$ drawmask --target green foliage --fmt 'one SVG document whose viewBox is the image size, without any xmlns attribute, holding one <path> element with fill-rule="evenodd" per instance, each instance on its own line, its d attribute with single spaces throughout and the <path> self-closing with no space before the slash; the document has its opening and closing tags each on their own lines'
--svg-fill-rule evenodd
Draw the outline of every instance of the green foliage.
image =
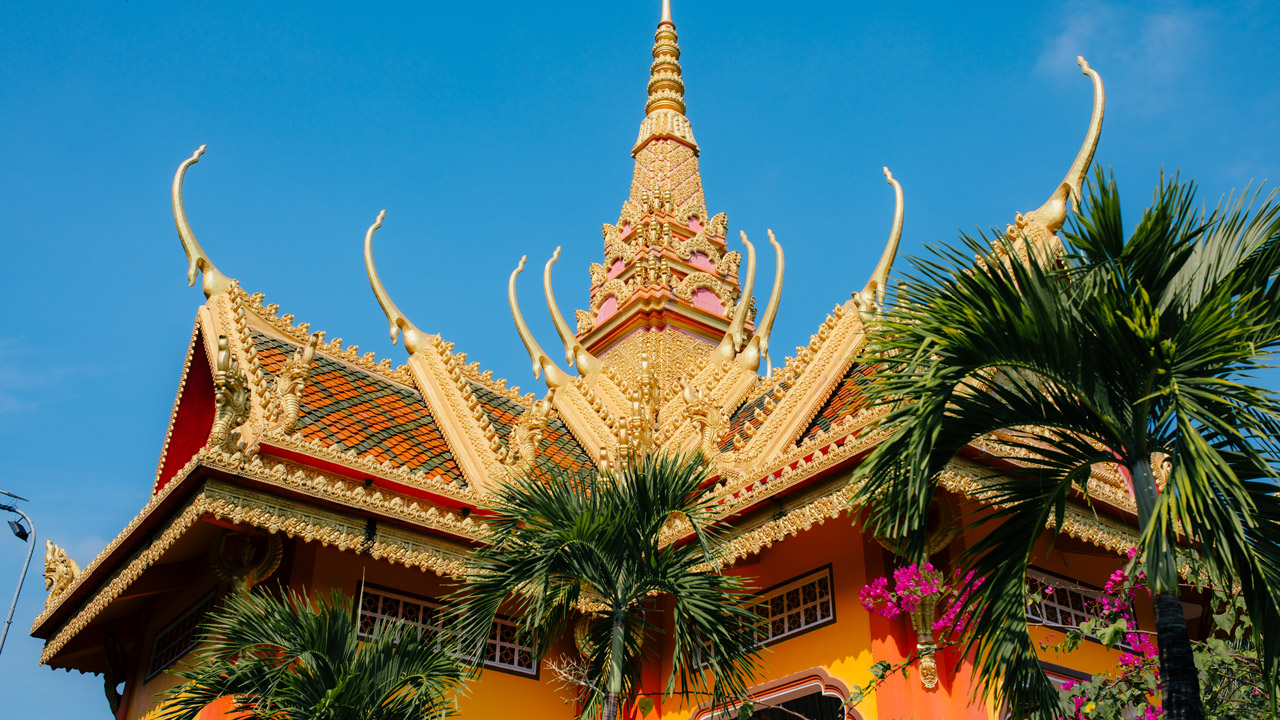
<svg viewBox="0 0 1280 720">
<path fill-rule="evenodd" d="M 708 470 L 701 457 L 653 455 L 632 462 L 620 473 L 601 476 L 539 471 L 498 488 L 487 524 L 494 542 L 477 550 L 457 597 L 456 625 L 465 648 L 482 644 L 500 607 L 516 619 L 522 637 L 536 643 L 542 658 L 570 625 L 585 617 L 584 660 L 567 659 L 560 667 L 562 678 L 579 691 L 586 717 L 604 708 L 607 717 L 619 704 L 637 697 L 643 664 L 657 662 L 659 649 L 665 643 L 674 649 L 674 661 L 665 692 L 711 698 L 716 703 L 742 697 L 753 679 L 760 651 L 755 635 L 756 615 L 745 607 L 748 595 L 741 579 L 710 569 L 720 559 L 720 542 L 711 527 L 712 496 L 707 486 Z M 694 538 L 686 542 L 664 544 L 661 535 L 670 522 L 689 524 Z"/>
<path fill-rule="evenodd" d="M 351 600 L 337 590 L 314 601 L 294 593 L 282 599 L 260 593 L 227 596 L 205 624 L 203 642 L 194 662 L 175 672 L 187 682 L 168 691 L 165 720 L 193 720 L 209 702 L 231 695 L 242 717 L 253 720 L 422 720 L 446 716 L 462 683 L 462 667 L 437 644 L 439 640 L 391 623 L 378 624 L 364 641 L 359 640 Z"/>
<path fill-rule="evenodd" d="M 1209 575 L 1221 585 L 1237 580 L 1255 626 L 1268 687 L 1280 690 L 1280 499 L 1274 494 L 1280 407 L 1275 394 L 1250 382 L 1280 345 L 1280 210 L 1267 199 L 1255 213 L 1244 201 L 1229 201 L 1209 214 L 1197 211 L 1193 185 L 1163 178 L 1150 207 L 1126 238 L 1117 187 L 1100 171 L 1066 237 L 1074 252 L 1058 260 L 1034 251 L 1024 263 L 1008 239 L 963 238 L 959 246 L 938 248 L 931 259 L 918 260 L 868 345 L 866 358 L 883 369 L 868 391 L 872 403 L 891 406 L 877 430 L 888 436 L 858 469 L 856 504 L 871 532 L 897 542 L 908 557 L 919 557 L 937 476 L 971 442 L 1014 428 L 986 448 L 1024 465 L 991 480 L 982 498 L 989 508 L 975 542 L 959 561 L 986 581 L 970 598 L 973 617 L 965 649 L 976 658 L 977 694 L 990 694 L 1022 716 L 1058 717 L 1059 696 L 1040 668 L 1025 621 L 1024 581 L 1036 542 L 1048 524 L 1061 527 L 1069 497 L 1087 491 L 1086 481 L 1096 464 L 1117 464 L 1133 473 L 1140 519 L 1143 569 L 1154 591 L 1176 592 L 1179 535 L 1202 552 Z M 1171 467 L 1165 488 L 1158 493 L 1149 466 L 1155 452 L 1169 455 Z"/>
<path fill-rule="evenodd" d="M 1211 605 L 1215 633 L 1203 641 L 1193 642 L 1194 660 L 1197 669 L 1207 720 L 1267 720 L 1275 717 L 1257 653 L 1252 643 L 1253 626 L 1244 610 L 1244 600 L 1240 594 L 1213 589 Z M 1160 670 L 1158 657 L 1153 648 L 1128 630 L 1127 618 L 1103 616 L 1095 625 L 1096 638 L 1108 648 L 1122 651 L 1117 668 L 1078 683 L 1069 683 L 1062 691 L 1063 703 L 1074 711 L 1067 720 L 1131 717 L 1153 720 L 1160 717 L 1159 694 Z M 1077 647 L 1065 640 L 1051 647 L 1068 653 Z"/>
</svg>

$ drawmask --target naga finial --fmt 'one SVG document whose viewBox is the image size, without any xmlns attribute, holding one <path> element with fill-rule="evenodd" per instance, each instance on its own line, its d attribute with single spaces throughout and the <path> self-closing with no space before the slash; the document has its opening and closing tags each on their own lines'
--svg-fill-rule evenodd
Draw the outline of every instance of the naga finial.
<svg viewBox="0 0 1280 720">
<path fill-rule="evenodd" d="M 518 265 L 509 278 L 508 297 L 514 321 L 518 332 L 532 361 L 532 367 L 535 378 L 540 378 L 545 371 L 545 381 L 549 389 L 559 388 L 570 381 L 569 376 L 555 364 L 539 345 L 524 320 L 517 301 L 516 288 L 517 277 L 523 270 L 528 257 L 523 255 Z"/>
<path fill-rule="evenodd" d="M 559 245 L 544 267 L 543 285 L 546 298 L 553 322 L 565 348 L 566 362 L 575 365 L 579 375 L 585 377 L 593 375 L 601 370 L 602 366 L 599 360 L 585 349 L 570 328 L 557 305 L 552 289 L 551 274 L 552 267 L 558 260 L 561 250 Z"/>
<path fill-rule="evenodd" d="M 1084 74 L 1093 82 L 1094 95 L 1093 108 L 1089 127 L 1082 145 L 1074 161 L 1063 180 L 1048 201 L 1041 207 L 1019 218 L 1019 227 L 1033 220 L 1042 224 L 1049 234 L 1056 234 L 1065 222 L 1067 215 L 1067 201 L 1071 203 L 1072 209 L 1078 209 L 1082 186 L 1096 149 L 1100 137 L 1105 107 L 1105 92 L 1100 76 L 1081 55 L 1076 59 Z"/>
<path fill-rule="evenodd" d="M 766 363 L 766 373 L 771 374 L 772 369 L 768 354 L 769 338 L 779 305 L 784 273 L 784 254 L 772 231 L 767 230 L 770 243 L 775 250 L 776 256 L 775 278 L 769 302 L 763 315 L 756 325 L 755 331 L 744 349 L 737 357 L 737 361 L 743 368 L 753 372 L 758 370 L 762 356 Z"/>
<path fill-rule="evenodd" d="M 754 246 L 749 240 L 745 232 L 740 232 L 740 236 L 747 249 L 747 266 L 745 280 L 741 287 L 739 302 L 735 307 L 730 326 L 715 353 L 716 361 L 724 361 L 733 360 L 745 343 L 744 329 L 749 306 L 751 302 L 754 283 L 755 263 L 756 259 Z"/>
<path fill-rule="evenodd" d="M 172 204 L 178 234 L 188 260 L 188 276 L 189 286 L 193 286 L 198 272 L 203 273 L 202 289 L 207 299 L 224 292 L 230 287 L 230 280 L 218 270 L 199 243 L 189 225 L 183 204 L 182 191 L 185 174 L 188 168 L 199 161 L 207 146 L 202 144 L 191 157 L 181 163 L 175 174 L 172 190 Z"/>
<path fill-rule="evenodd" d="M 375 221 L 368 229 L 365 236 L 364 251 L 365 264 L 370 285 L 390 325 L 390 336 L 394 345 L 398 341 L 398 337 L 403 334 L 405 348 L 411 355 L 427 347 L 428 341 L 427 335 L 418 329 L 399 309 L 390 297 L 382 283 L 375 268 L 372 252 L 372 244 L 374 233 L 380 228 L 387 212 L 382 210 Z"/>
<path fill-rule="evenodd" d="M 885 299 L 889 277 L 901 237 L 904 215 L 904 201 L 902 187 L 886 166 L 883 170 L 888 184 L 893 187 L 895 196 L 895 214 L 888 240 L 878 265 L 863 290 L 854 294 L 854 299 L 859 308 L 864 320 L 870 320 L 882 307 Z"/>
</svg>

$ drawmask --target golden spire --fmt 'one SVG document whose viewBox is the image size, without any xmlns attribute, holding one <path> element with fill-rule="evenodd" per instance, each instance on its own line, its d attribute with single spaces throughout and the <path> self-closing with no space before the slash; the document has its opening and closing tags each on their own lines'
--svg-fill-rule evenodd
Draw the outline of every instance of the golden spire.
<svg viewBox="0 0 1280 720">
<path fill-rule="evenodd" d="M 887 290 L 888 280 L 900 241 L 903 226 L 904 210 L 903 192 L 900 184 L 894 178 L 888 167 L 882 168 L 887 181 L 893 188 L 895 195 L 895 213 L 889 237 L 879 263 L 863 290 L 855 294 L 854 298 L 865 319 L 870 319 L 883 305 Z"/>
<path fill-rule="evenodd" d="M 658 110 L 671 110 L 681 115 L 685 114 L 684 88 L 679 61 L 680 53 L 674 24 L 671 18 L 670 0 L 664 0 L 661 19 L 656 32 L 653 53 L 654 60 L 651 66 L 651 76 L 648 86 L 648 100 L 645 107 L 646 116 Z"/>
<path fill-rule="evenodd" d="M 569 376 L 555 364 L 540 346 L 525 322 L 518 305 L 516 290 L 517 277 L 523 270 L 528 257 L 523 255 L 518 265 L 509 277 L 508 295 L 510 307 L 517 330 L 533 363 L 532 367 L 535 378 L 541 378 L 545 371 L 545 381 L 549 389 L 553 390 L 569 382 Z"/>
<path fill-rule="evenodd" d="M 565 348 L 566 362 L 574 364 L 580 376 L 593 375 L 601 369 L 601 362 L 582 346 L 564 318 L 555 300 L 552 288 L 551 277 L 552 267 L 558 260 L 562 248 L 558 246 L 544 268 L 544 291 L 553 322 Z"/>
<path fill-rule="evenodd" d="M 200 245 L 189 225 L 183 203 L 182 193 L 185 174 L 188 168 L 199 161 L 206 149 L 206 145 L 201 145 L 190 158 L 181 163 L 176 172 L 172 188 L 172 202 L 177 230 L 189 264 L 187 277 L 190 285 L 194 285 L 197 272 L 203 272 L 202 289 L 207 299 L 230 288 L 230 280 L 218 270 Z"/>
<path fill-rule="evenodd" d="M 771 230 L 767 230 L 769 240 L 776 252 L 776 266 L 774 283 L 769 302 L 763 315 L 747 345 L 737 357 L 738 364 L 753 373 L 759 368 L 761 357 L 766 360 L 766 374 L 771 374 L 772 367 L 768 357 L 769 338 L 779 305 L 784 273 L 784 257 L 782 249 Z"/>
<path fill-rule="evenodd" d="M 652 139 L 660 137 L 674 138 L 690 146 L 696 154 L 698 150 L 689 121 L 685 116 L 684 87 L 679 59 L 680 54 L 674 22 L 671 17 L 670 0 L 664 0 L 661 18 L 656 31 L 647 100 L 645 107 L 646 119 L 642 122 L 637 142 L 633 149 L 633 156 Z"/>
<path fill-rule="evenodd" d="M 390 324 L 390 337 L 395 345 L 399 335 L 403 334 L 407 351 L 412 354 L 427 346 L 428 339 L 398 308 L 392 300 L 381 282 L 375 267 L 372 252 L 372 242 L 375 231 L 380 228 L 385 217 L 385 210 L 381 210 L 375 221 L 368 229 L 365 236 L 364 255 L 367 274 L 372 289 Z"/>
</svg>

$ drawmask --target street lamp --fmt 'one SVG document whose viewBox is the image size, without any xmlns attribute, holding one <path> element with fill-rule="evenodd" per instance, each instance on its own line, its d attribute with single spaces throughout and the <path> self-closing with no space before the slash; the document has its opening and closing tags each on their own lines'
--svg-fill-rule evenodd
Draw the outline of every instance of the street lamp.
<svg viewBox="0 0 1280 720">
<path fill-rule="evenodd" d="M 35 545 L 35 529 L 34 524 L 30 518 L 13 504 L 0 503 L 0 510 L 12 512 L 20 516 L 25 521 L 30 530 L 23 526 L 20 521 L 10 520 L 8 523 L 13 534 L 21 540 L 28 543 L 28 549 L 17 587 L 6 618 L 3 629 L 0 633 L 0 652 L 2 652 L 5 641 L 30 562 Z M 25 498 L 0 490 L 0 494 L 19 501 L 28 502 Z"/>
</svg>

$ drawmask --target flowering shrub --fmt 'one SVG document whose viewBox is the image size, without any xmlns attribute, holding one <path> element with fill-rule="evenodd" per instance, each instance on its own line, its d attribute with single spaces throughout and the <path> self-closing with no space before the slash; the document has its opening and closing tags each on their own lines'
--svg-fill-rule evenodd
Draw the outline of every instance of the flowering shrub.
<svg viewBox="0 0 1280 720">
<path fill-rule="evenodd" d="M 932 625 L 934 633 L 962 632 L 969 616 L 964 610 L 970 593 L 984 582 L 982 578 L 974 579 L 974 573 L 970 572 L 961 578 L 956 570 L 957 580 L 953 585 L 948 585 L 944 574 L 927 562 L 922 564 L 911 564 L 893 571 L 892 584 L 887 577 L 878 577 L 861 589 L 859 596 L 864 608 L 888 619 L 893 619 L 902 613 L 915 611 L 926 598 L 935 598 L 942 612 Z"/>
<path fill-rule="evenodd" d="M 1118 652 L 1116 668 L 1082 681 L 1069 681 L 1061 686 L 1062 720 L 1160 720 L 1163 716 L 1159 701 L 1160 679 L 1158 650 L 1153 633 L 1139 629 L 1134 612 L 1135 600 L 1147 590 L 1144 575 L 1130 570 L 1135 564 L 1134 552 L 1129 553 L 1130 566 L 1113 571 L 1090 611 L 1093 617 L 1076 627 L 1060 628 L 1066 635 L 1042 642 L 1041 649 L 1070 653 L 1090 638 Z M 1207 720 L 1274 720 L 1257 653 L 1252 647 L 1252 625 L 1244 611 L 1244 600 L 1236 593 L 1199 585 L 1196 589 L 1211 594 L 1210 608 L 1215 630 L 1206 640 L 1192 642 Z M 934 597 L 941 612 L 932 625 L 940 649 L 958 644 L 969 618 L 966 608 L 970 594 L 984 583 L 971 572 L 960 577 L 959 570 L 951 583 L 929 563 L 901 567 L 889 577 L 876 578 L 859 592 L 863 607 L 889 619 L 918 609 L 925 598 Z M 895 664 L 881 659 L 870 668 L 873 681 L 868 687 L 853 686 L 848 705 L 856 705 L 893 675 L 908 675 L 916 653 Z M 1055 591 L 1051 585 L 1036 590 L 1050 597 Z M 1043 598 L 1028 597 L 1029 605 Z"/>
<path fill-rule="evenodd" d="M 1140 588 L 1145 592 L 1145 577 L 1140 573 L 1130 573 L 1127 568 L 1116 570 L 1109 578 L 1094 608 L 1095 619 L 1068 630 L 1066 639 L 1050 647 L 1067 653 L 1079 646 L 1086 636 L 1094 637 L 1109 649 L 1121 649 L 1116 668 L 1081 682 L 1066 682 L 1060 690 L 1066 709 L 1072 713 L 1062 720 L 1095 720 L 1101 718 L 1136 718 L 1140 720 L 1157 720 L 1163 716 L 1158 702 L 1160 677 L 1158 649 L 1152 633 L 1139 630 L 1133 614 L 1134 600 Z M 1260 665 L 1250 643 L 1251 624 L 1243 612 L 1244 603 L 1238 594 L 1200 587 L 1212 594 L 1211 608 L 1216 630 L 1207 640 L 1192 642 L 1195 662 L 1200 672 L 1202 697 L 1207 720 L 1261 720 L 1272 717 L 1264 691 Z"/>
</svg>

